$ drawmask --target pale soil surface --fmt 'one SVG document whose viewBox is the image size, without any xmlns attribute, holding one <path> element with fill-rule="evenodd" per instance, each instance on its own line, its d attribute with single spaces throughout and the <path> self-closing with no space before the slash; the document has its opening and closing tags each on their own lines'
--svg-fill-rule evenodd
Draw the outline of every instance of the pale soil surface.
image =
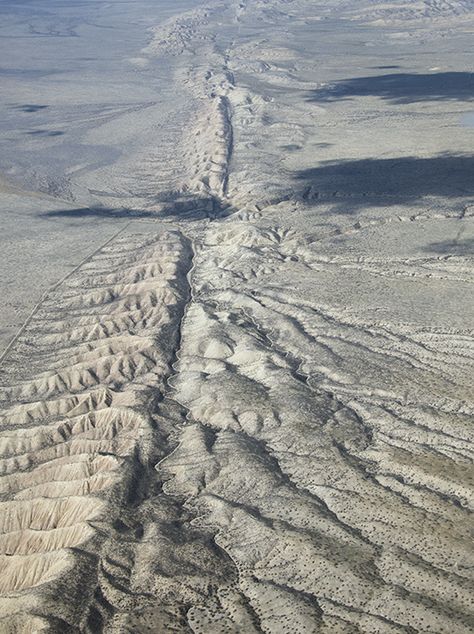
<svg viewBox="0 0 474 634">
<path fill-rule="evenodd" d="M 466 634 L 474 632 L 473 480 L 474 170 L 472 114 L 474 3 L 470 1 L 217 0 L 74 2 L 3 2 L 0 41 L 3 119 L 0 123 L 2 298 L 0 320 L 0 633 L 209 633 Z"/>
</svg>

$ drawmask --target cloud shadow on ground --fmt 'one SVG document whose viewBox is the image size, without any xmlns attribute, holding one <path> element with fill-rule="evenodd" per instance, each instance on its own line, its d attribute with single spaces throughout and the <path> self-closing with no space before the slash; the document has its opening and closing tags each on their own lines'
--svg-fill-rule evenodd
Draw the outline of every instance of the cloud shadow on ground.
<svg viewBox="0 0 474 634">
<path fill-rule="evenodd" d="M 463 256 L 470 255 L 474 255 L 474 238 L 467 238 L 465 239 L 455 239 L 442 241 L 429 244 L 424 250 L 428 252 L 434 252 L 441 255 Z"/>
<path fill-rule="evenodd" d="M 186 221 L 209 219 L 213 220 L 226 217 L 235 211 L 234 207 L 223 205 L 217 198 L 195 195 L 179 196 L 175 193 L 163 193 L 159 198 L 160 208 L 154 209 L 135 209 L 123 207 L 117 208 L 101 206 L 94 206 L 52 210 L 42 213 L 41 217 L 49 219 L 61 218 L 74 220 L 86 218 L 117 219 L 137 219 Z"/>
<path fill-rule="evenodd" d="M 431 196 L 440 197 L 470 198 L 474 196 L 474 156 L 442 154 L 434 157 L 422 158 L 412 156 L 380 159 L 376 158 L 322 162 L 316 167 L 296 172 L 295 179 L 302 191 L 302 197 L 311 200 L 311 204 L 317 203 L 317 199 L 329 200 L 340 213 L 355 213 L 360 208 L 375 206 L 414 205 L 423 198 Z"/>
<path fill-rule="evenodd" d="M 330 102 L 350 99 L 356 97 L 373 96 L 381 98 L 395 104 L 405 104 L 424 101 L 439 101 L 454 100 L 469 101 L 474 99 L 474 72 L 444 72 L 423 74 L 413 73 L 398 73 L 343 79 L 331 85 L 312 91 L 308 101 L 321 102 Z"/>
</svg>

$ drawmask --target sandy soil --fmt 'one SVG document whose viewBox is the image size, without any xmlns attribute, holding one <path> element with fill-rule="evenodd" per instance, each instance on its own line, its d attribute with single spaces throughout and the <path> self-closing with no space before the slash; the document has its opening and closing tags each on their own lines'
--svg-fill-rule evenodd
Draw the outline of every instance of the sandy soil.
<svg viewBox="0 0 474 634">
<path fill-rule="evenodd" d="M 25 38 L 24 47 L 5 61 L 6 116 L 0 135 L 11 147 L 0 156 L 3 235 L 0 395 L 0 631 L 8 634 L 126 632 L 393 634 L 474 632 L 472 520 L 473 492 L 473 367 L 474 129 L 463 124 L 471 114 L 474 91 L 472 64 L 473 2 L 228 0 L 130 4 L 117 2 L 64 6 L 56 2 L 31 16 L 26 4 L 6 13 L 0 49 L 7 51 L 8 37 Z M 56 51 L 63 51 L 64 65 L 50 66 Z"/>
</svg>

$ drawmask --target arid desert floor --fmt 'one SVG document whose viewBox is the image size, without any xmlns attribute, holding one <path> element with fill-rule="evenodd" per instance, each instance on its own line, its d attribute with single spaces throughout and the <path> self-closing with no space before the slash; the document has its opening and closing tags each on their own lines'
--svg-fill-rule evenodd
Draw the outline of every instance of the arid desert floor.
<svg viewBox="0 0 474 634">
<path fill-rule="evenodd" d="M 472 634 L 474 630 L 474 444 L 474 0 L 88 0 L 3 0 L 0 4 L 0 250 L 0 634 L 166 634 L 170 632 L 202 634 Z"/>
</svg>

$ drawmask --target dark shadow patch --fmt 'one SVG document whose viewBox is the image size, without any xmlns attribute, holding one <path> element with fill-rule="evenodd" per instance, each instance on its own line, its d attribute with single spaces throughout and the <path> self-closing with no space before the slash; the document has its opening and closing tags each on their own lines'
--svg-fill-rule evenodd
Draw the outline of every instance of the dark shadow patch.
<svg viewBox="0 0 474 634">
<path fill-rule="evenodd" d="M 453 255 L 455 256 L 474 255 L 474 238 L 468 238 L 466 239 L 458 239 L 448 240 L 432 243 L 425 247 L 424 251 L 431 253 L 435 253 L 443 255 Z"/>
<path fill-rule="evenodd" d="M 280 149 L 291 152 L 297 151 L 303 148 L 302 147 L 301 145 L 293 144 L 287 144 L 289 145 L 284 145 L 280 146 Z"/>
<path fill-rule="evenodd" d="M 317 89 L 310 95 L 309 100 L 316 102 L 329 102 L 348 99 L 355 97 L 374 96 L 381 98 L 395 104 L 406 104 L 415 102 L 453 100 L 469 101 L 474 99 L 474 73 L 468 72 L 444 72 L 446 73 L 412 74 L 404 73 L 352 78 L 339 81 L 329 87 Z"/>
<path fill-rule="evenodd" d="M 41 214 L 42 217 L 49 218 L 68 218 L 73 219 L 93 217 L 108 218 L 131 218 L 137 216 L 139 213 L 139 217 L 148 217 L 152 216 L 152 212 L 136 212 L 133 210 L 122 208 L 92 207 L 81 207 L 83 208 L 63 209 L 48 211 Z"/>
<path fill-rule="evenodd" d="M 53 137 L 60 136 L 64 134 L 64 132 L 63 131 L 53 130 L 50 131 L 46 130 L 35 130 L 31 131 L 28 131 L 27 134 L 32 136 Z"/>
<path fill-rule="evenodd" d="M 151 219 L 160 220 L 192 221 L 208 219 L 215 220 L 229 216 L 237 210 L 231 206 L 223 204 L 217 198 L 191 195 L 172 198 L 171 194 L 164 193 L 160 197 L 158 209 L 132 209 L 123 207 L 117 208 L 101 206 L 95 206 L 55 210 L 44 212 L 40 215 L 44 218 L 52 219 L 61 218 L 74 220 L 86 218 L 119 219 Z"/>
<path fill-rule="evenodd" d="M 24 104 L 16 108 L 26 113 L 32 113 L 40 111 L 45 109 L 49 107 L 47 105 L 33 104 Z"/>
<path fill-rule="evenodd" d="M 429 196 L 467 198 L 474 196 L 474 156 L 464 155 L 441 155 L 428 158 L 407 157 L 378 159 L 347 160 L 335 162 L 326 160 L 316 167 L 298 172 L 295 179 L 301 185 L 302 199 L 323 199 L 330 202 L 343 213 L 354 213 L 361 207 L 415 204 L 419 200 Z"/>
</svg>

